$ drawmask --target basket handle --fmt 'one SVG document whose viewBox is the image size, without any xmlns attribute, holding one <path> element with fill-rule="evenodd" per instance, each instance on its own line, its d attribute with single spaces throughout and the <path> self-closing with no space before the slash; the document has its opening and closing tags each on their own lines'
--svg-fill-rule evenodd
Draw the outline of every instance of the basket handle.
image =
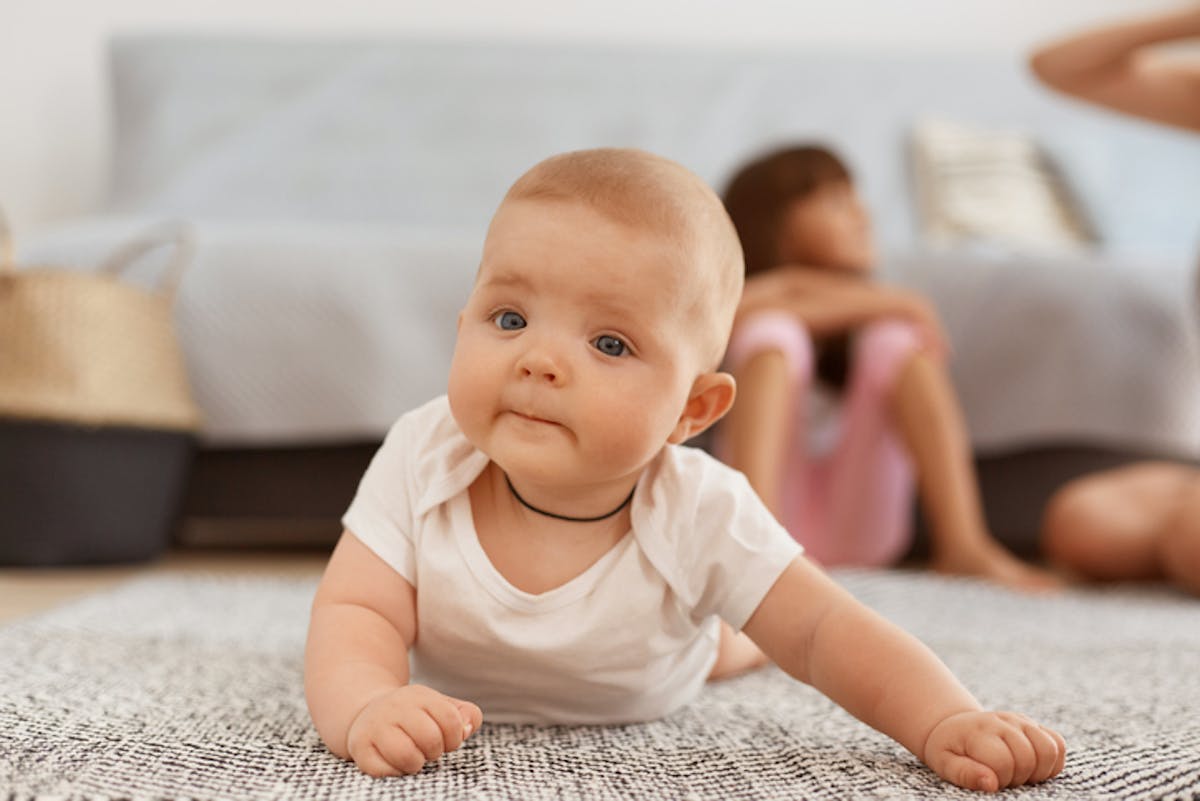
<svg viewBox="0 0 1200 801">
<path fill-rule="evenodd" d="M 184 222 L 167 222 L 156 226 L 112 252 L 98 269 L 103 272 L 118 276 L 143 256 L 159 248 L 168 246 L 173 247 L 174 251 L 159 283 L 158 290 L 170 300 L 174 300 L 183 271 L 192 261 L 195 249 L 194 235 L 191 227 Z"/>
<path fill-rule="evenodd" d="M 15 270 L 14 258 L 11 231 L 7 218 L 1 206 L 0 209 L 0 273 Z"/>
</svg>

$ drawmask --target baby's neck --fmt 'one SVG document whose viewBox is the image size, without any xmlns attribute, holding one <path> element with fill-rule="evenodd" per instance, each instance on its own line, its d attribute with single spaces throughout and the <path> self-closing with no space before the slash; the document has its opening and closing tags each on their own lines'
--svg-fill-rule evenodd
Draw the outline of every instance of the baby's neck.
<svg viewBox="0 0 1200 801">
<path fill-rule="evenodd" d="M 469 496 L 478 541 L 495 568 L 507 581 L 520 590 L 536 594 L 561 586 L 585 571 L 618 543 L 631 528 L 630 504 L 623 504 L 616 513 L 598 520 L 584 522 L 562 519 L 531 510 L 521 503 L 510 489 L 505 472 L 492 462 L 471 486 Z M 565 494 L 552 499 L 554 512 L 570 512 L 565 503 L 581 496 Z M 593 495 L 590 505 L 578 507 L 583 514 L 599 506 Z M 523 495 L 523 490 L 514 480 L 514 485 Z"/>
<path fill-rule="evenodd" d="M 524 507 L 530 511 L 543 516 L 566 522 L 581 523 L 593 523 L 608 519 L 620 513 L 632 500 L 634 490 L 630 491 L 620 504 L 609 511 L 597 515 L 581 516 L 575 516 L 558 513 L 540 508 L 523 499 L 506 474 L 505 478 L 508 489 L 515 499 Z"/>
<path fill-rule="evenodd" d="M 491 486 L 496 498 L 503 504 L 505 495 L 510 503 L 520 507 L 522 512 L 565 523 L 583 525 L 602 522 L 618 516 L 630 506 L 636 487 L 637 477 L 595 485 L 572 486 L 542 482 L 523 476 L 508 475 L 496 462 L 491 462 L 481 478 Z"/>
</svg>

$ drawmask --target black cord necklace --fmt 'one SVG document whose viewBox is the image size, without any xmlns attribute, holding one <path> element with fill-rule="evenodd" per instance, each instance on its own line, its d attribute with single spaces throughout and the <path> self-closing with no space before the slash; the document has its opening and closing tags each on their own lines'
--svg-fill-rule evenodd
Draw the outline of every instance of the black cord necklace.
<svg viewBox="0 0 1200 801">
<path fill-rule="evenodd" d="M 556 519 L 572 522 L 595 522 L 609 518 L 617 514 L 629 504 L 633 497 L 636 485 L 618 507 L 607 513 L 592 517 L 575 517 L 558 514 L 543 510 L 532 505 L 519 494 L 513 485 L 506 472 L 505 477 L 508 488 L 516 500 L 527 509 L 539 514 Z"/>
</svg>

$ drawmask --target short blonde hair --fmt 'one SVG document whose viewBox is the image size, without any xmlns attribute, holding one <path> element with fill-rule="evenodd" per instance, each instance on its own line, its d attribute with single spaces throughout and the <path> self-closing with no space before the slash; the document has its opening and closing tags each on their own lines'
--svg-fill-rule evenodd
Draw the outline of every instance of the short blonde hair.
<svg viewBox="0 0 1200 801">
<path fill-rule="evenodd" d="M 615 222 L 660 234 L 679 246 L 699 274 L 708 273 L 707 290 L 693 300 L 693 312 L 712 340 L 707 357 L 714 369 L 724 353 L 744 280 L 743 254 L 737 232 L 720 198 L 703 180 L 678 163 L 645 151 L 629 148 L 601 148 L 561 153 L 536 164 L 515 182 L 503 200 L 572 200 L 582 202 Z"/>
</svg>

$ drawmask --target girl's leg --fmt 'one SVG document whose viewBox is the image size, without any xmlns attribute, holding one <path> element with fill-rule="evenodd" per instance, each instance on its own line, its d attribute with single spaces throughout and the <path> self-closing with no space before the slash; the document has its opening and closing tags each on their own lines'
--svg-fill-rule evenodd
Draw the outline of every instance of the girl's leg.
<svg viewBox="0 0 1200 801">
<path fill-rule="evenodd" d="M 717 432 L 714 451 L 723 462 L 742 471 L 765 504 L 801 543 L 810 546 L 789 516 L 792 510 L 804 505 L 805 487 L 802 420 L 804 403 L 814 363 L 813 346 L 805 328 L 793 314 L 768 311 L 751 316 L 736 327 L 729 346 L 726 361 L 737 382 L 737 400 Z M 766 664 L 769 659 L 744 633 L 736 633 L 722 620 L 717 660 L 708 679 L 727 678 Z"/>
<path fill-rule="evenodd" d="M 1160 562 L 1167 577 L 1184 589 L 1200 596 L 1200 472 L 1192 467 L 1186 488 L 1182 492 L 1174 513 L 1169 519 L 1158 544 Z"/>
<path fill-rule="evenodd" d="M 767 311 L 752 316 L 740 323 L 731 338 L 725 363 L 737 381 L 737 400 L 716 434 L 715 453 L 723 462 L 743 472 L 759 496 L 778 519 L 796 533 L 789 524 L 788 510 L 796 506 L 795 494 L 805 492 L 795 471 L 803 469 L 803 408 L 814 364 L 813 346 L 805 328 L 793 314 L 776 311 Z"/>
<path fill-rule="evenodd" d="M 902 367 L 920 348 L 917 331 L 908 323 L 888 320 L 869 324 L 856 337 L 851 362 L 851 373 L 844 400 L 839 441 L 830 457 L 815 469 L 816 493 L 828 498 L 828 524 L 834 549 L 824 557 L 827 564 L 888 565 L 902 556 L 910 542 L 910 511 L 913 484 L 912 467 L 893 430 L 889 400 Z"/>
<path fill-rule="evenodd" d="M 916 470 L 922 504 L 930 523 L 932 567 L 943 572 L 982 576 L 1007 584 L 1028 589 L 1043 589 L 1057 586 L 1060 582 L 1051 575 L 1019 561 L 991 537 L 983 512 L 967 429 L 951 381 L 941 360 L 923 350 L 913 353 L 898 374 L 890 401 L 891 413 Z"/>
<path fill-rule="evenodd" d="M 1200 538 L 1186 533 L 1196 528 L 1190 517 L 1200 511 L 1200 489 L 1194 468 L 1166 462 L 1144 462 L 1084 476 L 1066 484 L 1050 498 L 1043 520 L 1040 545 L 1050 560 L 1087 577 L 1101 579 L 1162 579 L 1168 561 L 1180 574 L 1187 574 L 1187 541 Z"/>
</svg>

